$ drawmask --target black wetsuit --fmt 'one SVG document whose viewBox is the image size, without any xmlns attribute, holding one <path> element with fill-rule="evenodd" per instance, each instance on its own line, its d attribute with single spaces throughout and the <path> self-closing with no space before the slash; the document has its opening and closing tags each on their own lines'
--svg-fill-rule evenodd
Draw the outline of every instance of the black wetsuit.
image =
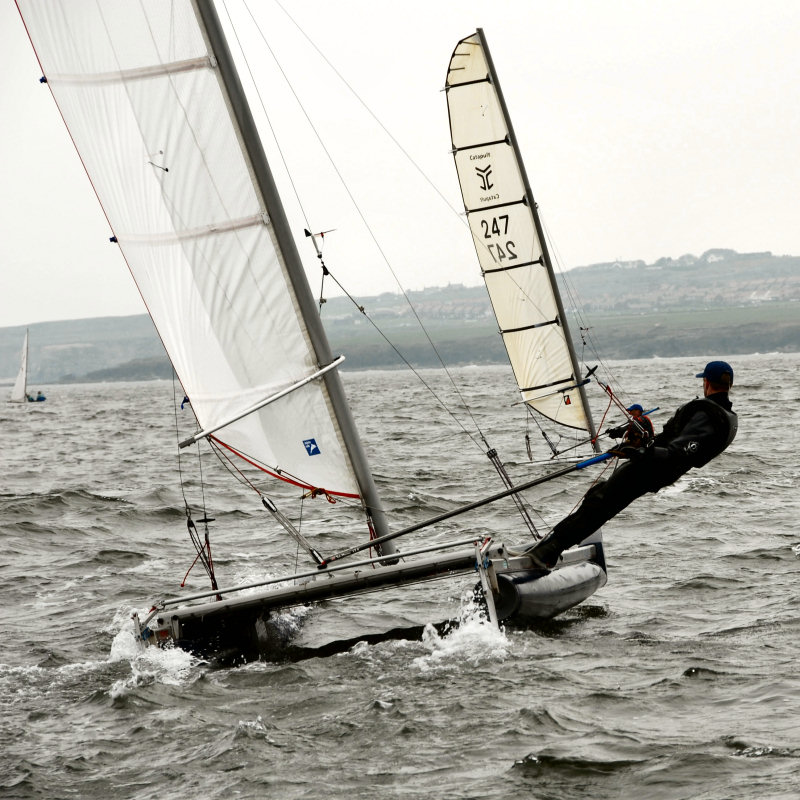
<svg viewBox="0 0 800 800">
<path fill-rule="evenodd" d="M 551 567 L 563 550 L 580 542 L 639 497 L 648 492 L 655 492 L 673 483 L 690 469 L 702 467 L 719 454 L 732 442 L 737 430 L 737 419 L 726 392 L 717 392 L 706 398 L 696 399 L 679 408 L 648 447 L 632 450 L 632 458 L 618 467 L 608 480 L 598 482 L 586 495 L 579 508 L 556 525 L 554 531 L 528 550 L 542 562 Z"/>
</svg>

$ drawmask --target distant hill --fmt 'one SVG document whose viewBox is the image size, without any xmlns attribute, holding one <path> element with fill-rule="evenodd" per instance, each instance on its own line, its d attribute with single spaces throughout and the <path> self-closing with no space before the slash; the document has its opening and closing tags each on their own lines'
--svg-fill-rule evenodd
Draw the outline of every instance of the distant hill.
<svg viewBox="0 0 800 800">
<path fill-rule="evenodd" d="M 166 362 L 166 372 L 172 374 L 163 349 L 150 318 L 146 314 L 122 317 L 108 317 L 30 324 L 29 359 L 29 384 L 45 384 L 84 380 L 88 374 L 96 371 L 117 368 L 121 365 L 145 359 Z M 15 376 L 18 368 L 25 327 L 0 328 L 0 376 Z M 134 379 L 120 375 L 119 379 Z M 97 380 L 107 380 L 98 376 Z"/>
<path fill-rule="evenodd" d="M 743 254 L 721 249 L 711 250 L 698 257 L 663 258 L 650 265 L 642 261 L 605 263 L 575 268 L 560 276 L 564 301 L 579 351 L 581 335 L 589 335 L 607 358 L 724 354 L 800 350 L 800 257 L 757 253 Z M 322 307 L 322 317 L 335 353 L 346 353 L 346 369 L 389 368 L 402 366 L 402 359 L 376 330 L 375 325 L 414 366 L 436 366 L 440 362 L 417 325 L 415 313 L 424 323 L 445 364 L 504 362 L 505 354 L 485 288 L 454 285 L 408 293 L 415 312 L 402 294 L 390 293 L 359 299 L 366 316 L 346 297 L 331 298 Z M 30 383 L 35 384 L 151 379 L 171 376 L 171 368 L 150 319 L 146 315 L 38 323 L 30 326 Z M 25 327 L 0 328 L 0 376 L 11 380 L 17 371 Z M 571 311 L 580 306 L 584 323 L 588 320 L 589 332 L 582 332 Z"/>
<path fill-rule="evenodd" d="M 568 271 L 565 276 L 578 288 L 584 312 L 619 313 L 650 313 L 662 311 L 685 311 L 760 305 L 785 302 L 800 302 L 800 258 L 792 256 L 775 256 L 769 252 L 740 254 L 732 250 L 712 249 L 698 257 L 686 255 L 676 259 L 662 258 L 649 266 L 642 261 L 597 264 Z"/>
</svg>

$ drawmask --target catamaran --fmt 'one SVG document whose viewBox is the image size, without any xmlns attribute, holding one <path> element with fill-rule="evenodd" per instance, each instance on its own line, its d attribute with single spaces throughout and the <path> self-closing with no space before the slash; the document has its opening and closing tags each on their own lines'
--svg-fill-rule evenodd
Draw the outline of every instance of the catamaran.
<svg viewBox="0 0 800 800">
<path fill-rule="evenodd" d="M 338 371 L 345 357 L 333 355 L 233 57 L 212 0 L 141 0 L 16 0 L 48 85 L 108 220 L 113 235 L 141 293 L 196 420 L 194 432 L 179 442 L 180 449 L 207 444 L 232 471 L 243 474 L 289 546 L 296 544 L 307 556 L 308 568 L 273 579 L 228 586 L 218 579 L 211 556 L 208 513 L 198 520 L 187 503 L 187 523 L 198 558 L 211 578 L 209 590 L 158 599 L 146 615 L 134 614 L 135 637 L 144 645 L 176 645 L 203 655 L 234 650 L 249 658 L 267 651 L 269 618 L 284 608 L 439 578 L 456 578 L 480 588 L 491 623 L 527 623 L 552 617 L 592 596 L 608 580 L 600 532 L 564 554 L 554 570 L 536 569 L 528 556 L 504 544 L 538 537 L 521 500 L 524 490 L 607 458 L 599 453 L 514 485 L 493 453 L 503 485 L 501 491 L 398 530 L 391 530 Z M 483 31 L 459 40 L 450 60 L 445 84 L 456 170 L 476 252 L 520 392 L 531 413 L 586 433 L 587 442 L 597 439 L 584 388 L 588 381 L 578 365 L 536 207 Z M 398 548 L 401 538 L 506 498 L 516 499 L 522 513 L 521 529 Z M 313 502 L 347 532 L 353 545 L 330 554 L 324 535 L 309 536 L 277 506 L 268 489 L 277 480 L 291 485 L 306 504 Z M 360 522 L 338 512 L 357 508 Z"/>
</svg>

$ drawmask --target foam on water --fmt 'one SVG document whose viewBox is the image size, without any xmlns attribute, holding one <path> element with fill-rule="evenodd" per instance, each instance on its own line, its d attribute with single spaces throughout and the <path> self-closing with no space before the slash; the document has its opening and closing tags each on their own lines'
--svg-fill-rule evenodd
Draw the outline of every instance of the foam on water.
<svg viewBox="0 0 800 800">
<path fill-rule="evenodd" d="M 152 646 L 145 646 L 136 636 L 132 616 L 134 608 L 118 609 L 113 625 L 117 632 L 113 638 L 109 654 L 109 663 L 127 662 L 130 666 L 130 674 L 116 681 L 109 690 L 110 696 L 115 699 L 126 695 L 131 689 L 154 682 L 166 685 L 180 685 L 193 682 L 198 676 L 198 668 L 203 662 L 186 651 L 172 647 L 163 648 Z"/>
<path fill-rule="evenodd" d="M 413 664 L 423 672 L 454 667 L 461 668 L 465 662 L 475 667 L 488 662 L 503 661 L 508 655 L 511 648 L 511 643 L 502 627 L 498 628 L 489 621 L 483 608 L 471 600 L 465 600 L 462 604 L 457 625 L 441 635 L 433 625 L 426 625 L 421 642 L 429 649 L 428 653 L 415 659 Z"/>
<path fill-rule="evenodd" d="M 121 632 L 115 640 L 116 647 L 111 647 L 118 661 L 129 661 L 131 671 L 129 675 L 114 682 L 109 689 L 109 695 L 113 699 L 125 696 L 133 689 L 154 683 L 170 686 L 180 686 L 194 682 L 200 675 L 198 668 L 203 662 L 180 648 L 169 647 L 165 648 L 147 647 L 140 649 L 131 631 L 127 642 L 125 632 Z"/>
<path fill-rule="evenodd" d="M 251 739 L 259 739 L 273 745 L 277 743 L 271 736 L 271 731 L 260 715 L 253 720 L 240 720 L 237 725 L 236 736 Z"/>
</svg>

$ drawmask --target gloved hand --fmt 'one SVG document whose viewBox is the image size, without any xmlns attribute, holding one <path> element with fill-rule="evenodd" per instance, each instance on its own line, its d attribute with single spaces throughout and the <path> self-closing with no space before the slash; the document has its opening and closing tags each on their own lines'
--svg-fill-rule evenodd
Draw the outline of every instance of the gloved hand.
<svg viewBox="0 0 800 800">
<path fill-rule="evenodd" d="M 608 428 L 604 433 L 614 438 L 621 438 L 624 434 L 627 428 L 627 425 L 611 428 Z"/>
</svg>

